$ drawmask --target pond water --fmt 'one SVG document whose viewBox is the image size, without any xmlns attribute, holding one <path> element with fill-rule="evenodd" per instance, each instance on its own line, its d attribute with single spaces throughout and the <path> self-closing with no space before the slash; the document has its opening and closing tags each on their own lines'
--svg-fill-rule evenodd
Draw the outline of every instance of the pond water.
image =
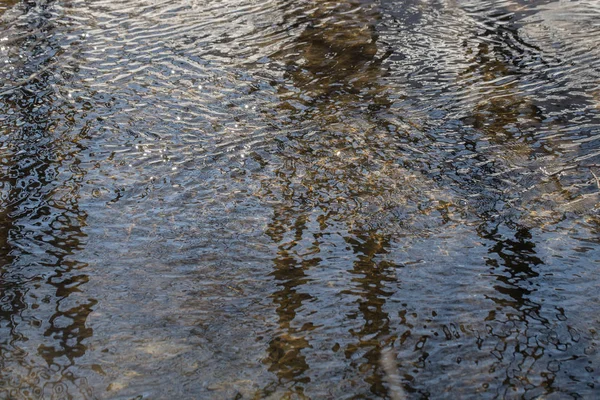
<svg viewBox="0 0 600 400">
<path fill-rule="evenodd" d="M 0 1 L 0 399 L 332 399 L 355 398 L 426 399 L 590 399 L 600 397 L 600 9 L 599 1 L 453 0 L 55 0 Z"/>
</svg>

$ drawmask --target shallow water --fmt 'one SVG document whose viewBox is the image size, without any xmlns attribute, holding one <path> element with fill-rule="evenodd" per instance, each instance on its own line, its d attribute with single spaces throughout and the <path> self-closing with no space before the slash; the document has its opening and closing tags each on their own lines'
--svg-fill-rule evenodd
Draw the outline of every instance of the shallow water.
<svg viewBox="0 0 600 400">
<path fill-rule="evenodd" d="M 565 1 L 361 0 L 331 1 L 246 0 L 84 1 L 19 2 L 2 0 L 0 9 L 0 398 L 178 399 L 283 398 L 457 398 L 590 399 L 600 396 L 600 300 L 597 289 L 600 282 L 600 5 L 594 0 Z"/>
</svg>

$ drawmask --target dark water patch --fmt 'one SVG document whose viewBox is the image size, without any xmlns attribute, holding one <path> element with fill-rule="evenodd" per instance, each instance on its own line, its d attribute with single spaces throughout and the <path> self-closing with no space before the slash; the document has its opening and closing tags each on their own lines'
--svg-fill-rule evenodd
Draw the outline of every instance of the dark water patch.
<svg viewBox="0 0 600 400">
<path fill-rule="evenodd" d="M 86 245 L 87 235 L 83 232 L 88 214 L 79 207 L 78 191 L 86 172 L 80 168 L 81 148 L 71 130 L 73 123 L 71 106 L 57 99 L 55 67 L 61 52 L 62 36 L 53 20 L 51 7 L 22 5 L 21 16 L 6 16 L 10 24 L 8 33 L 16 33 L 14 40 L 3 46 L 6 83 L 3 88 L 2 167 L 2 259 L 1 278 L 3 287 L 1 363 L 2 367 L 2 396 L 9 398 L 47 398 L 69 392 L 88 398 L 94 397 L 85 375 L 74 366 L 86 353 L 88 339 L 93 335 L 93 328 L 86 326 L 86 320 L 98 301 L 87 296 L 82 289 L 89 281 L 85 264 L 74 255 Z M 20 46 L 24 51 L 14 51 L 14 46 Z"/>
</svg>

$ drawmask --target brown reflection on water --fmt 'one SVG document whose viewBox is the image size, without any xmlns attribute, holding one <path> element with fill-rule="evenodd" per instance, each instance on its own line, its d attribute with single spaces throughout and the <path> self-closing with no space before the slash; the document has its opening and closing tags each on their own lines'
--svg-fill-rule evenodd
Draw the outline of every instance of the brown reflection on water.
<svg viewBox="0 0 600 400">
<path fill-rule="evenodd" d="M 346 358 L 354 360 L 349 364 L 365 375 L 365 380 L 372 394 L 384 397 L 388 395 L 388 391 L 384 384 L 384 373 L 380 367 L 380 361 L 382 357 L 382 348 L 397 339 L 390 329 L 390 316 L 384 309 L 387 300 L 394 292 L 386 288 L 386 284 L 392 284 L 396 282 L 396 270 L 399 266 L 379 257 L 387 253 L 387 249 L 390 245 L 390 237 L 373 232 L 357 233 L 355 238 L 347 239 L 357 257 L 350 272 L 353 276 L 351 281 L 356 286 L 343 292 L 357 297 L 358 310 L 346 316 L 350 319 L 355 319 L 360 316 L 364 324 L 357 330 L 353 329 L 349 331 L 356 341 L 347 345 L 345 351 Z"/>
<path fill-rule="evenodd" d="M 585 120 L 596 117 L 584 106 L 589 100 L 576 90 L 569 90 L 558 85 L 542 95 L 534 88 L 555 82 L 546 76 L 557 62 L 552 56 L 524 38 L 526 30 L 516 16 L 509 13 L 497 15 L 477 35 L 474 46 L 469 47 L 469 67 L 461 75 L 465 86 L 471 86 L 477 102 L 462 121 L 466 126 L 474 128 L 476 133 L 465 139 L 465 147 L 482 166 L 472 167 L 466 178 L 477 183 L 464 186 L 468 188 L 477 188 L 479 182 L 483 182 L 492 189 L 478 194 L 481 198 L 475 210 L 486 218 L 492 213 L 508 214 L 502 208 L 510 209 L 507 218 L 529 227 L 555 223 L 567 212 L 587 213 L 599 202 L 596 193 L 590 194 L 590 185 L 585 184 L 592 176 L 585 162 L 570 165 L 564 173 L 561 157 L 586 160 L 585 149 L 574 146 L 569 135 L 563 136 L 563 129 L 573 129 L 572 119 L 574 115 L 585 114 Z M 534 62 L 541 65 L 539 74 L 533 77 L 528 69 Z M 535 8 L 524 7 L 518 12 L 524 15 L 535 14 Z M 537 24 L 531 24 L 530 30 L 541 29 Z M 584 127 L 579 134 L 588 135 Z M 543 21 L 543 15 L 535 16 Z"/>
<path fill-rule="evenodd" d="M 494 51 L 493 46 L 485 42 L 479 44 L 476 53 L 471 60 L 469 69 L 465 71 L 466 75 L 477 75 L 481 79 L 484 93 L 481 99 L 472 112 L 472 116 L 465 119 L 475 128 L 485 133 L 491 139 L 493 143 L 519 145 L 525 147 L 526 143 L 519 143 L 519 141 L 529 139 L 518 136 L 533 124 L 539 124 L 539 118 L 530 102 L 527 98 L 519 94 L 518 81 L 518 73 L 513 66 L 509 66 L 503 58 L 508 58 L 506 54 L 497 54 L 498 50 Z M 516 78 L 504 84 L 494 84 L 503 78 Z M 522 156 L 527 157 L 529 151 L 523 150 Z"/>
<path fill-rule="evenodd" d="M 0 16 L 8 9 L 18 3 L 18 0 L 1 0 L 0 3 Z"/>
<path fill-rule="evenodd" d="M 306 270 L 318 264 L 320 260 L 318 257 L 302 259 L 298 260 L 295 254 L 296 242 L 300 242 L 306 229 L 306 219 L 303 215 L 296 219 L 291 227 L 294 236 L 292 240 L 287 242 L 282 242 L 282 236 L 278 237 L 286 228 L 285 215 L 276 215 L 268 231 L 269 236 L 278 243 L 278 255 L 274 262 L 274 270 L 271 275 L 279 289 L 271 295 L 278 317 L 278 327 L 276 335 L 269 341 L 268 356 L 264 361 L 270 365 L 269 370 L 277 375 L 280 384 L 284 385 L 290 383 L 294 384 L 294 389 L 298 394 L 302 394 L 302 386 L 295 385 L 310 382 L 310 378 L 303 375 L 310 368 L 302 351 L 311 346 L 304 334 L 312 328 L 308 326 L 296 327 L 292 324 L 298 311 L 304 303 L 312 298 L 311 294 L 301 292 L 302 285 L 308 282 Z"/>
<path fill-rule="evenodd" d="M 531 95 L 526 93 L 522 86 L 527 83 L 520 64 L 529 57 L 542 57 L 528 47 L 524 50 L 518 47 L 523 45 L 518 29 L 510 25 L 510 14 L 489 24 L 483 32 L 479 32 L 473 46 L 468 50 L 470 67 L 461 74 L 465 87 L 471 86 L 472 95 L 477 101 L 462 120 L 467 132 L 463 137 L 466 157 L 462 160 L 455 160 L 455 165 L 464 166 L 467 173 L 457 174 L 455 181 L 462 182 L 460 189 L 470 193 L 472 210 L 483 220 L 498 217 L 529 226 L 558 221 L 561 211 L 555 212 L 566 199 L 560 192 L 563 188 L 556 177 L 546 176 L 542 171 L 552 167 L 551 161 L 555 152 L 553 144 L 536 135 L 542 126 L 544 117 Z"/>
<path fill-rule="evenodd" d="M 390 199 L 400 182 L 413 180 L 388 153 L 388 130 L 382 129 L 376 112 L 389 106 L 385 88 L 380 82 L 383 72 L 380 61 L 387 56 L 378 48 L 375 27 L 378 17 L 377 3 L 368 1 L 326 1 L 308 3 L 306 27 L 293 44 L 274 56 L 286 62 L 286 72 L 279 92 L 283 112 L 289 114 L 291 130 L 280 153 L 281 165 L 275 172 L 275 179 L 264 183 L 265 194 L 277 201 L 267 233 L 275 245 L 277 254 L 271 275 L 277 288 L 271 296 L 276 309 L 278 326 L 269 344 L 265 361 L 278 380 L 278 384 L 265 389 L 264 394 L 275 393 L 279 390 L 299 396 L 314 395 L 304 390 L 321 368 L 311 362 L 315 356 L 313 347 L 332 340 L 337 343 L 317 356 L 328 360 L 342 357 L 349 371 L 346 385 L 356 393 L 385 396 L 387 392 L 379 366 L 381 348 L 391 340 L 388 314 L 383 310 L 389 293 L 385 285 L 395 282 L 395 265 L 383 260 L 392 237 L 379 233 L 377 213 L 387 206 L 386 216 L 409 201 L 400 196 Z M 320 288 L 322 282 L 312 281 L 311 272 L 331 265 L 324 257 L 322 248 L 330 234 L 343 238 L 345 258 L 356 260 L 341 268 L 346 284 L 337 292 L 331 287 Z M 342 337 L 320 336 L 341 322 L 307 311 L 308 304 L 339 302 L 353 310 L 337 317 L 352 321 Z M 319 395 L 335 389 L 316 385 Z"/>
<path fill-rule="evenodd" d="M 4 114 L 1 161 L 2 208 L 0 232 L 0 277 L 3 289 L 0 307 L 0 396 L 12 398 L 94 397 L 85 378 L 80 378 L 75 368 L 76 360 L 86 354 L 86 340 L 93 335 L 93 330 L 86 325 L 86 319 L 98 301 L 86 297 L 82 287 L 89 282 L 85 263 L 78 261 L 76 255 L 86 244 L 85 228 L 87 215 L 79 206 L 79 188 L 85 176 L 79 157 L 82 148 L 78 140 L 78 132 L 73 132 L 73 110 L 61 101 L 53 86 L 56 81 L 55 72 L 48 68 L 60 48 L 60 43 L 52 39 L 55 26 L 44 11 L 50 3 L 36 10 L 24 8 L 25 17 L 13 26 L 19 38 L 10 45 L 28 49 L 25 60 L 15 62 L 15 74 L 32 77 L 15 90 L 4 94 L 0 114 Z M 46 35 L 27 34 L 33 28 L 45 30 Z"/>
<path fill-rule="evenodd" d="M 387 74 L 381 63 L 389 55 L 377 42 L 376 24 L 380 16 L 377 3 L 369 1 L 345 1 L 307 2 L 305 30 L 283 50 L 273 55 L 286 64 L 284 79 L 278 83 L 280 104 L 276 118 L 285 121 L 288 133 L 281 140 L 280 163 L 273 179 L 265 190 L 269 195 L 285 201 L 294 209 L 309 210 L 317 206 L 323 213 L 323 224 L 330 220 L 346 223 L 352 228 L 368 229 L 390 226 L 390 221 L 413 220 L 416 216 L 439 210 L 441 197 L 437 185 L 427 179 L 412 163 L 408 134 L 387 120 L 386 111 L 390 105 L 389 90 L 382 78 Z"/>
<path fill-rule="evenodd" d="M 481 92 L 479 101 L 464 121 L 485 135 L 485 139 L 490 141 L 494 153 L 490 155 L 506 162 L 511 166 L 521 166 L 526 162 L 532 151 L 530 144 L 533 138 L 529 136 L 523 136 L 523 132 L 528 132 L 528 128 L 539 124 L 539 117 L 529 99 L 519 93 L 519 73 L 515 66 L 507 62 L 510 56 L 506 49 L 482 41 L 478 46 L 470 61 L 470 67 L 464 72 L 464 76 L 475 76 L 481 82 L 474 87 Z M 482 36 L 490 40 L 502 40 L 499 32 L 492 31 Z M 479 146 L 484 143 L 473 143 L 474 148 Z M 499 83 L 505 79 L 508 83 Z"/>
<path fill-rule="evenodd" d="M 375 109 L 382 105 L 390 105 L 378 81 L 382 74 L 381 63 L 385 57 L 378 48 L 375 25 L 379 16 L 376 3 L 371 1 L 354 0 L 345 2 L 333 1 L 307 2 L 305 15 L 307 27 L 296 40 L 294 45 L 274 55 L 275 58 L 283 60 L 286 65 L 286 77 L 293 82 L 293 87 L 287 86 L 282 87 L 279 94 L 283 101 L 283 107 L 300 112 L 299 117 L 304 118 L 312 117 L 323 123 L 338 122 L 345 116 L 336 114 L 336 109 L 347 111 L 352 107 Z"/>
<path fill-rule="evenodd" d="M 466 140 L 466 150 L 476 150 L 481 167 L 471 167 L 464 186 L 467 191 L 477 192 L 474 210 L 482 221 L 477 234 L 490 245 L 486 264 L 495 280 L 492 286 L 495 292 L 486 296 L 496 307 L 491 307 L 485 321 L 486 333 L 478 341 L 478 347 L 493 357 L 486 372 L 496 379 L 497 387 L 491 386 L 499 398 L 533 398 L 544 393 L 563 392 L 564 387 L 557 383 L 559 370 L 569 368 L 572 372 L 571 378 L 578 379 L 587 372 L 576 360 L 582 356 L 578 336 L 570 325 L 564 309 L 544 306 L 538 291 L 545 286 L 546 266 L 536 251 L 535 227 L 564 218 L 564 204 L 568 199 L 559 179 L 542 175 L 538 170 L 552 166 L 537 160 L 550 160 L 555 153 L 552 143 L 534 134 L 543 126 L 544 116 L 534 98 L 525 94 L 520 81 L 522 74 L 520 62 L 528 55 L 514 44 L 522 45 L 518 30 L 510 26 L 508 16 L 493 28 L 488 26 L 470 61 L 471 66 L 463 75 L 470 77 L 477 76 L 480 100 L 463 122 L 474 129 L 478 136 Z"/>
</svg>

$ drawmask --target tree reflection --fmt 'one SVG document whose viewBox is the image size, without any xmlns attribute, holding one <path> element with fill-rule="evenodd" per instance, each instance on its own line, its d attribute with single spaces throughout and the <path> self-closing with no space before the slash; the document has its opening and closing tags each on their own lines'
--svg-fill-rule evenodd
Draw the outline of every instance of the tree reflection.
<svg viewBox="0 0 600 400">
<path fill-rule="evenodd" d="M 462 215 L 454 216 L 456 222 L 480 226 L 477 239 L 489 243 L 489 254 L 484 257 L 493 277 L 492 293 L 477 306 L 493 304 L 487 316 L 476 322 L 488 330 L 476 338 L 462 323 L 470 318 L 448 320 L 437 330 L 429 325 L 436 319 L 413 312 L 414 327 L 400 341 L 412 372 L 403 371 L 404 379 L 411 381 L 410 389 L 426 396 L 428 392 L 412 374 L 439 360 L 445 366 L 433 370 L 431 379 L 455 367 L 448 359 L 438 360 L 447 341 L 457 340 L 456 352 L 470 339 L 474 339 L 466 354 L 484 354 L 481 359 L 492 364 L 486 378 L 497 379 L 496 390 L 532 394 L 537 390 L 554 391 L 555 366 L 550 358 L 566 348 L 569 340 L 561 336 L 568 328 L 539 299 L 536 291 L 545 265 L 536 252 L 535 231 L 527 226 L 532 208 L 527 205 L 528 199 L 543 199 L 548 190 L 558 191 L 555 182 L 535 182 L 540 177 L 534 157 L 551 155 L 554 150 L 533 133 L 544 123 L 539 108 L 521 89 L 518 77 L 522 72 L 508 39 L 521 40 L 510 29 L 510 15 L 498 17 L 500 28 L 487 30 L 476 38 L 475 51 L 467 56 L 468 69 L 458 73 L 459 86 L 473 86 L 475 103 L 468 99 L 460 102 L 462 121 L 448 121 L 448 132 L 430 131 L 417 161 L 403 146 L 403 134 L 381 128 L 389 102 L 381 60 L 387 56 L 376 40 L 377 11 L 367 2 L 324 2 L 307 13 L 306 28 L 295 42 L 276 55 L 286 64 L 285 81 L 278 86 L 283 112 L 294 129 L 283 139 L 277 155 L 281 160 L 273 180 L 265 183 L 266 191 L 277 203 L 270 232 L 278 254 L 274 261 L 279 291 L 273 296 L 280 328 L 290 336 L 270 342 L 268 361 L 272 370 L 292 384 L 304 383 L 319 370 L 311 361 L 320 331 L 313 326 L 342 325 L 350 337 L 335 338 L 345 351 L 348 381 L 356 382 L 352 393 L 360 393 L 367 385 L 370 395 L 387 396 L 379 365 L 382 347 L 395 339 L 397 327 L 392 326 L 385 307 L 396 288 L 395 264 L 384 260 L 395 236 L 385 229 L 390 226 L 415 235 L 428 235 L 427 225 L 411 232 L 419 216 L 429 215 L 429 224 L 444 223 L 451 220 L 433 221 L 442 204 L 433 177 L 446 182 L 459 199 Z M 347 245 L 345 256 L 353 260 L 342 289 L 344 309 L 344 321 L 322 319 L 304 312 L 306 305 L 316 301 L 340 301 L 310 279 L 316 269 L 339 266 L 343 261 L 328 263 L 321 234 L 341 235 Z M 438 305 L 444 300 L 418 293 L 415 298 Z M 310 329 L 290 328 L 312 317 Z M 441 344 L 437 348 L 424 351 L 425 342 Z M 467 298 L 454 287 L 448 293 L 463 299 Z M 350 13 L 351 7 L 363 8 L 362 13 Z M 416 171 L 420 159 L 426 172 Z M 420 92 L 416 96 L 438 103 Z M 328 361 L 336 355 L 318 355 Z M 426 307 L 420 304 L 410 308 L 418 310 Z M 472 277 L 455 276 L 468 282 Z M 483 264 L 480 258 L 469 262 Z M 432 259 L 443 262 L 439 254 Z M 428 310 L 435 318 L 436 310 Z"/>
<path fill-rule="evenodd" d="M 387 300 L 394 292 L 385 286 L 396 282 L 396 270 L 398 266 L 380 257 L 386 253 L 390 243 L 390 237 L 373 232 L 357 233 L 356 238 L 347 238 L 348 242 L 357 256 L 356 260 L 350 273 L 354 275 L 352 282 L 357 286 L 344 292 L 349 295 L 357 296 L 358 313 L 353 313 L 347 316 L 352 319 L 360 315 L 364 322 L 360 330 L 351 330 L 350 332 L 357 342 L 348 344 L 345 351 L 346 357 L 355 361 L 357 354 L 359 362 L 352 361 L 351 365 L 366 375 L 364 379 L 370 386 L 371 393 L 380 396 L 387 396 L 387 389 L 384 385 L 383 377 L 384 373 L 380 370 L 381 350 L 386 343 L 393 342 L 394 336 L 390 329 L 390 317 L 384 309 Z"/>
<path fill-rule="evenodd" d="M 486 331 L 478 346 L 494 357 L 488 372 L 496 379 L 497 395 L 526 398 L 562 390 L 555 382 L 560 364 L 572 357 L 577 358 L 580 351 L 572 339 L 563 309 L 554 310 L 544 305 L 537 292 L 544 283 L 544 261 L 536 253 L 536 239 L 531 225 L 539 225 L 539 217 L 556 222 L 561 218 L 560 214 L 543 208 L 557 209 L 557 202 L 565 201 L 563 188 L 559 180 L 546 179 L 532 170 L 539 169 L 533 160 L 554 154 L 553 145 L 536 134 L 543 124 L 544 116 L 541 110 L 546 108 L 542 100 L 526 95 L 522 89 L 527 73 L 522 65 L 531 55 L 544 63 L 542 54 L 527 55 L 522 53 L 535 50 L 535 46 L 522 46 L 524 42 L 508 16 L 497 18 L 498 25 L 489 24 L 478 37 L 477 51 L 473 53 L 465 76 L 477 76 L 481 81 L 479 101 L 462 122 L 475 129 L 464 135 L 466 149 L 473 152 L 478 163 L 469 164 L 470 173 L 459 179 L 463 184 L 460 190 L 477 195 L 474 210 L 480 220 L 478 235 L 490 244 L 486 262 L 495 281 L 493 288 L 495 293 L 487 296 L 494 304 L 485 321 Z M 570 364 L 574 372 L 580 367 Z"/>
<path fill-rule="evenodd" d="M 279 327 L 275 336 L 269 342 L 268 356 L 265 360 L 270 366 L 269 370 L 277 374 L 280 384 L 290 383 L 294 385 L 301 383 L 308 383 L 311 379 L 304 374 L 309 368 L 303 350 L 310 347 L 308 339 L 304 336 L 308 327 L 295 327 L 294 323 L 297 313 L 305 301 L 309 301 L 313 297 L 309 294 L 300 292 L 302 285 L 307 283 L 306 270 L 319 263 L 319 258 L 310 258 L 302 259 L 298 257 L 295 251 L 306 229 L 306 220 L 301 216 L 296 219 L 292 229 L 295 237 L 288 242 L 281 243 L 280 237 L 278 256 L 274 261 L 275 267 L 272 275 L 279 289 L 271 295 L 276 308 Z M 278 232 L 284 227 L 284 213 L 276 216 L 269 229 L 269 235 L 276 241 Z M 297 385 L 296 389 L 300 394 L 303 388 Z"/>
<path fill-rule="evenodd" d="M 10 43 L 9 54 L 16 87 L 4 92 L 0 102 L 0 114 L 6 115 L 3 124 L 1 168 L 3 172 L 2 185 L 0 241 L 1 278 L 3 285 L 0 319 L 1 340 L 0 345 L 0 361 L 4 384 L 0 394 L 9 396 L 42 397 L 77 391 L 85 398 L 92 396 L 85 380 L 79 379 L 69 369 L 86 351 L 85 339 L 92 337 L 93 331 L 85 323 L 97 300 L 83 297 L 82 286 L 90 280 L 84 270 L 87 264 L 77 261 L 76 254 L 86 243 L 85 227 L 87 215 L 79 206 L 79 188 L 84 176 L 78 156 L 82 148 L 71 131 L 73 110 L 61 101 L 54 87 L 57 73 L 51 67 L 61 46 L 59 33 L 49 11 L 53 3 L 45 3 L 36 8 L 27 3 L 22 6 L 23 17 L 11 25 L 8 32 L 19 39 Z"/>
<path fill-rule="evenodd" d="M 521 20 L 536 15 L 541 20 L 543 16 L 536 7 L 527 7 L 520 2 L 510 1 L 489 13 L 486 25 L 464 43 L 469 67 L 461 72 L 458 83 L 467 87 L 469 94 L 459 105 L 470 109 L 461 111 L 464 131 L 461 136 L 467 156 L 454 160 L 452 167 L 461 170 L 471 170 L 466 174 L 447 174 L 463 186 L 459 189 L 479 199 L 474 204 L 477 212 L 483 215 L 498 214 L 524 225 L 535 225 L 558 222 L 565 211 L 586 212 L 598 199 L 582 190 L 591 175 L 582 163 L 565 161 L 590 158 L 576 153 L 587 150 L 568 145 L 574 149 L 566 151 L 564 144 L 572 140 L 571 136 L 588 135 L 585 129 L 577 129 L 572 121 L 585 114 L 587 119 L 594 120 L 598 117 L 589 111 L 589 99 L 576 90 L 569 90 L 569 86 L 579 83 L 566 81 L 559 84 L 548 75 L 557 63 L 555 56 L 527 40 L 527 32 Z M 541 72 L 532 75 L 531 65 L 535 65 Z M 551 173 L 565 167 L 565 173 Z M 573 131 L 567 134 L 562 130 Z"/>
<path fill-rule="evenodd" d="M 535 369 L 539 372 L 547 353 L 552 354 L 552 349 L 548 348 L 545 337 L 555 335 L 557 331 L 556 322 L 548 319 L 548 311 L 544 310 L 542 304 L 535 300 L 536 283 L 540 275 L 539 270 L 543 265 L 542 260 L 536 256 L 535 246 L 528 228 L 516 227 L 514 238 L 506 237 L 495 227 L 488 228 L 480 227 L 480 235 L 494 244 L 489 250 L 490 256 L 487 261 L 497 282 L 494 287 L 498 295 L 489 297 L 497 306 L 491 311 L 486 319 L 488 329 L 486 342 L 494 346 L 488 350 L 498 360 L 489 368 L 492 374 L 505 372 L 507 377 L 503 384 L 496 387 L 499 392 L 521 392 L 525 397 L 528 390 L 535 392 L 542 388 L 549 393 L 553 391 L 554 372 L 546 370 L 538 377 L 531 373 L 534 365 L 542 363 Z"/>
<path fill-rule="evenodd" d="M 493 300 L 504 307 L 508 305 L 518 311 L 522 311 L 527 301 L 527 297 L 532 291 L 525 286 L 528 286 L 531 278 L 535 278 L 539 276 L 536 266 L 542 264 L 542 260 L 536 256 L 535 250 L 535 244 L 531 241 L 532 237 L 528 229 L 524 228 L 519 228 L 515 233 L 515 238 L 502 240 L 502 236 L 498 235 L 497 228 L 489 232 L 481 232 L 483 238 L 494 241 L 495 245 L 489 250 L 491 254 L 496 254 L 502 262 L 502 266 L 508 275 L 500 274 L 496 278 L 503 284 L 495 286 L 495 289 L 506 298 L 511 299 L 506 301 L 499 298 Z M 495 260 L 488 260 L 488 264 L 494 268 L 500 267 Z M 539 305 L 535 305 L 533 309 L 539 311 Z"/>
<path fill-rule="evenodd" d="M 285 81 L 280 86 L 281 107 L 290 117 L 293 132 L 287 138 L 287 145 L 279 154 L 281 161 L 274 180 L 265 183 L 265 191 L 277 201 L 268 233 L 277 247 L 273 276 L 278 289 L 272 295 L 278 318 L 278 328 L 269 345 L 266 361 L 278 378 L 281 388 L 303 396 L 306 385 L 315 374 L 328 373 L 310 360 L 343 357 L 349 370 L 354 391 L 384 396 L 387 392 L 379 366 L 382 346 L 391 339 L 389 317 L 384 309 L 387 297 L 392 294 L 385 287 L 395 281 L 395 265 L 384 259 L 392 237 L 379 232 L 376 211 L 386 207 L 385 215 L 390 217 L 400 201 L 405 206 L 409 201 L 401 195 L 390 199 L 401 181 L 409 179 L 396 164 L 397 154 L 389 147 L 389 133 L 378 118 L 378 112 L 390 105 L 381 78 L 384 72 L 381 64 L 387 55 L 377 44 L 376 22 L 379 17 L 376 3 L 369 1 L 306 2 L 305 28 L 292 45 L 274 55 L 286 64 Z M 325 258 L 323 245 L 328 234 L 344 238 L 346 258 L 356 260 L 343 268 L 344 283 L 338 292 L 320 281 L 313 281 L 312 274 L 332 266 Z M 311 303 L 326 304 L 340 302 L 346 313 L 333 315 L 305 310 Z M 331 337 L 328 330 L 347 325 L 340 318 L 352 322 L 339 337 Z M 320 346 L 330 341 L 336 342 L 325 354 L 313 349 L 312 340 Z M 327 387 L 311 388 L 320 394 L 327 393 Z M 403 187 L 407 194 L 412 193 L 408 187 Z"/>
<path fill-rule="evenodd" d="M 288 91 L 285 86 L 279 91 L 285 108 L 298 109 L 294 104 L 302 104 L 307 107 L 306 114 L 301 113 L 299 117 L 304 119 L 311 117 L 322 123 L 342 120 L 345 114 L 354 108 L 375 110 L 382 106 L 389 105 L 386 95 L 379 81 L 382 74 L 381 62 L 388 56 L 378 48 L 375 26 L 379 15 L 376 3 L 369 0 L 355 0 L 344 2 L 330 0 L 315 2 L 307 2 L 304 15 L 306 28 L 296 40 L 294 46 L 285 49 L 273 56 L 286 62 L 286 77 L 292 81 L 294 90 Z M 342 115 L 336 114 L 336 109 L 343 110 Z"/>
</svg>

